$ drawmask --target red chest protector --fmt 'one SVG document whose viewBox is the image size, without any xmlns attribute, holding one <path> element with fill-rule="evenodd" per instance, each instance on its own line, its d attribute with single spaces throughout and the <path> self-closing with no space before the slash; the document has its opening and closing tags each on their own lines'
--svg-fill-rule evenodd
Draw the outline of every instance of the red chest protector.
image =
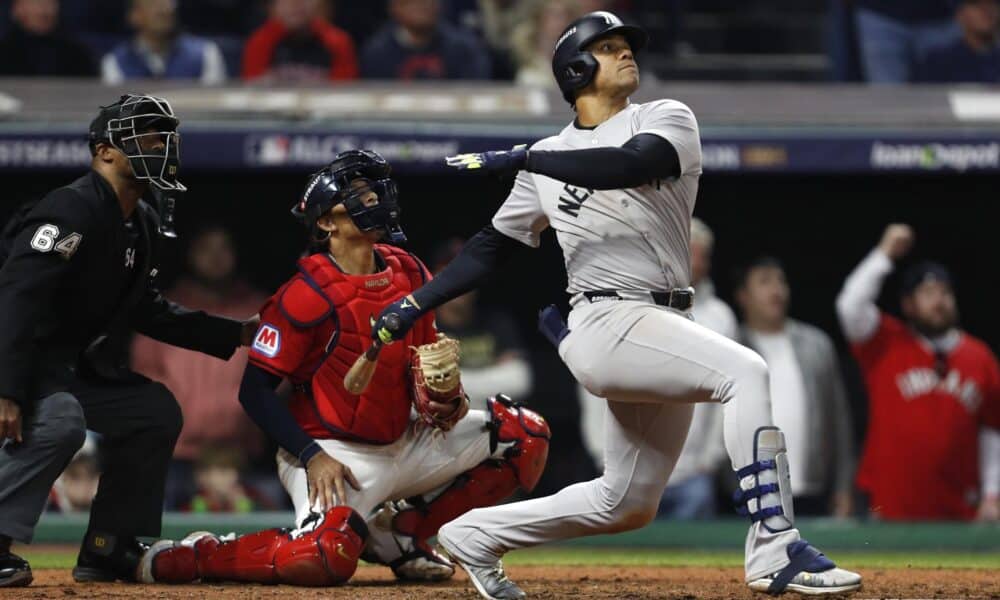
<svg viewBox="0 0 1000 600">
<path fill-rule="evenodd" d="M 376 444 L 390 444 L 400 437 L 409 424 L 411 408 L 409 377 L 411 345 L 415 345 L 413 337 L 419 326 L 412 329 L 404 340 L 383 347 L 370 385 L 360 396 L 345 391 L 343 380 L 351 366 L 370 344 L 372 322 L 386 305 L 413 291 L 427 279 L 425 270 L 411 254 L 392 246 L 376 244 L 376 250 L 385 261 L 386 269 L 371 275 L 349 275 L 340 271 L 325 252 L 301 259 L 298 264 L 300 275 L 296 277 L 281 298 L 281 309 L 297 326 L 314 327 L 332 319 L 334 328 L 308 385 L 311 393 L 297 391 L 291 407 L 299 422 L 319 422 L 332 438 Z"/>
</svg>

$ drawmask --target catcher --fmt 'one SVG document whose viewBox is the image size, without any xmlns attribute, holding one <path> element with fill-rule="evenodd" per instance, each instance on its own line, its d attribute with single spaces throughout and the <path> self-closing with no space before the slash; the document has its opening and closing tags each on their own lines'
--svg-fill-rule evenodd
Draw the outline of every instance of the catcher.
<svg viewBox="0 0 1000 600">
<path fill-rule="evenodd" d="M 378 241 L 406 242 L 398 221 L 397 194 L 388 163 L 375 152 L 360 150 L 341 153 L 329 166 L 312 175 L 293 214 L 308 225 L 315 253 L 298 261 L 298 272 L 264 305 L 239 397 L 249 416 L 279 444 L 278 473 L 295 506 L 296 530 L 272 529 L 225 541 L 207 532 L 194 533 L 179 542 L 160 540 L 142 557 L 137 578 L 143 582 L 181 583 L 201 579 L 330 586 L 348 581 L 360 558 L 389 565 L 401 580 L 441 580 L 455 573 L 452 563 L 427 543 L 441 525 L 474 508 L 497 503 L 519 487 L 531 491 L 542 472 L 548 452 L 549 428 L 542 418 L 501 395 L 489 399 L 487 411 L 470 411 L 458 374 L 458 342 L 438 335 L 432 315 L 424 316 L 399 344 L 384 347 L 368 390 L 357 396 L 344 390 L 345 373 L 369 344 L 372 316 L 384 305 L 409 294 L 430 277 L 425 266 L 410 253 Z M 287 378 L 295 390 L 287 406 L 278 399 L 274 389 Z"/>
</svg>

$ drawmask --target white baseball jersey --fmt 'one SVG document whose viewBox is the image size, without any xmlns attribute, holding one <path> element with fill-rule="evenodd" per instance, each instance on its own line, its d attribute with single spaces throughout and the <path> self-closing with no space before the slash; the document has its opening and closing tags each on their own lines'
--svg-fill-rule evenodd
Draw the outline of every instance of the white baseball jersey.
<svg viewBox="0 0 1000 600">
<path fill-rule="evenodd" d="M 538 247 L 540 234 L 548 225 L 554 229 L 564 254 L 570 294 L 593 290 L 664 290 L 688 286 L 690 281 L 689 234 L 691 215 L 695 204 L 702 163 L 698 125 L 692 112 L 685 104 L 672 100 L 661 100 L 642 104 L 630 104 L 616 115 L 592 129 L 582 129 L 571 123 L 559 135 L 540 140 L 530 150 L 569 150 L 622 145 L 636 134 L 645 133 L 658 135 L 672 144 L 680 158 L 681 174 L 678 178 L 656 181 L 635 188 L 614 190 L 594 190 L 576 187 L 546 176 L 525 171 L 519 173 L 511 193 L 493 218 L 493 226 L 503 234 L 533 247 Z"/>
</svg>

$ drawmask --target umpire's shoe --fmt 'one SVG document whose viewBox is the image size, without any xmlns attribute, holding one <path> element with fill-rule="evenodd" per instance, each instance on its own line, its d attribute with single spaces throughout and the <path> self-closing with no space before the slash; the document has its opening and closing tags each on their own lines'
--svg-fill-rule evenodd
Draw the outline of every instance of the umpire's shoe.
<svg viewBox="0 0 1000 600">
<path fill-rule="evenodd" d="M 836 567 L 832 561 L 805 540 L 800 540 L 788 545 L 787 552 L 790 562 L 785 568 L 769 576 L 750 581 L 748 585 L 754 591 L 778 594 L 788 591 L 808 595 L 840 594 L 860 589 L 862 579 L 859 574 Z"/>
<path fill-rule="evenodd" d="M 149 547 L 130 536 L 117 536 L 91 532 L 87 532 L 77 563 L 72 572 L 75 582 L 111 582 L 119 580 L 129 582 L 136 582 L 136 573 L 140 559 Z"/>
<path fill-rule="evenodd" d="M 32 582 L 33 578 L 32 572 L 29 563 L 17 555 L 7 551 L 0 553 L 0 588 L 11 587 L 22 587 L 27 586 Z"/>
</svg>

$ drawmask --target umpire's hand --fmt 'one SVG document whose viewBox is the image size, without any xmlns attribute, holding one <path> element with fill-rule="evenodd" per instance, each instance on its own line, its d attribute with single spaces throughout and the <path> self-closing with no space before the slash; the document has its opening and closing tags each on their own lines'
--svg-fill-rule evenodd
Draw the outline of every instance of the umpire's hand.
<svg viewBox="0 0 1000 600">
<path fill-rule="evenodd" d="M 361 486 L 349 468 L 335 459 L 324 451 L 318 451 L 308 462 L 306 466 L 310 507 L 315 507 L 318 501 L 321 510 L 325 511 L 335 506 L 347 504 L 346 495 L 345 480 L 357 491 L 361 491 Z"/>
<path fill-rule="evenodd" d="M 0 441 L 10 438 L 19 443 L 23 441 L 22 436 L 22 427 L 21 414 L 19 405 L 9 399 L 0 397 Z"/>
</svg>

